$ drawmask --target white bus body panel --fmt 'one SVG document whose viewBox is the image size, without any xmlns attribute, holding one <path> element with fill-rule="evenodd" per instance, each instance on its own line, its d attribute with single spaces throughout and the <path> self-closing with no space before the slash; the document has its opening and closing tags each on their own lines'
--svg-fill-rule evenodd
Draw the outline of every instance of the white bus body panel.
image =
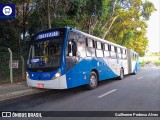
<svg viewBox="0 0 160 120">
<path fill-rule="evenodd" d="M 67 89 L 66 75 L 62 75 L 64 76 L 60 76 L 60 77 L 53 80 L 44 80 L 46 81 L 42 80 L 34 80 L 27 78 L 27 82 L 28 86 L 35 87 L 37 88 L 38 86 L 36 85 L 41 84 L 45 85 L 44 86 L 40 88 L 54 89 Z"/>
<path fill-rule="evenodd" d="M 119 59 L 121 60 L 109 58 L 108 59 L 104 59 L 105 63 L 107 63 L 107 64 L 112 71 L 117 75 L 119 76 L 120 74 L 120 69 L 123 68 L 124 70 L 124 75 L 128 74 L 128 65 L 127 61 L 128 63 L 127 59 Z"/>
</svg>

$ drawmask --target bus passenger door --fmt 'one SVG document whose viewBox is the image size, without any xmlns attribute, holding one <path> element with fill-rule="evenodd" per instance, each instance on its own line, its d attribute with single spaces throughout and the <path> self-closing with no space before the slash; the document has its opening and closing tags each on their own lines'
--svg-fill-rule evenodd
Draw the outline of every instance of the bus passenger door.
<svg viewBox="0 0 160 120">
<path fill-rule="evenodd" d="M 69 41 L 68 41 L 67 45 L 67 49 L 66 62 L 66 68 L 67 78 L 67 82 L 68 88 L 70 88 L 75 87 L 79 85 L 79 81 L 78 68 L 77 64 L 78 60 L 78 57 L 76 55 L 77 50 L 77 46 L 75 40 L 73 39 Z"/>
<path fill-rule="evenodd" d="M 83 85 L 88 83 L 87 78 L 87 68 L 88 70 L 87 65 L 87 60 L 85 60 L 86 55 L 86 51 L 85 44 L 86 46 L 85 37 L 82 35 L 81 34 L 77 41 L 77 55 L 78 59 L 77 63 L 78 71 L 77 70 L 79 77 L 79 85 Z"/>
</svg>

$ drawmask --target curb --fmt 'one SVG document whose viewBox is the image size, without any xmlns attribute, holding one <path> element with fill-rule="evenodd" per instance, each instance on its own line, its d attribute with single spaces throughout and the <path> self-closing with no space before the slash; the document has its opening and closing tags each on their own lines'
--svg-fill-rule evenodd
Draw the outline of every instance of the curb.
<svg viewBox="0 0 160 120">
<path fill-rule="evenodd" d="M 44 92 L 48 90 L 40 89 L 26 89 L 28 90 L 17 91 L 13 92 L 0 95 L 0 102 L 6 100 L 10 99 L 24 96 L 33 94 L 38 93 Z"/>
</svg>

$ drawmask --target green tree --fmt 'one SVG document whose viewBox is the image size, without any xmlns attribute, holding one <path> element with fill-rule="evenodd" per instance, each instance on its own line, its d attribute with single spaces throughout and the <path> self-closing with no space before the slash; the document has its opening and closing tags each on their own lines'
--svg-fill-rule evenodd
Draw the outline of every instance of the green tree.
<svg viewBox="0 0 160 120">
<path fill-rule="evenodd" d="M 146 30 L 147 26 L 146 21 L 150 19 L 151 14 L 155 11 L 154 5 L 147 0 L 144 1 L 140 0 L 22 0 L 15 0 L 9 1 L 1 0 L 0 3 L 12 3 L 16 4 L 16 19 L 7 21 L 0 21 L 1 34 L 0 41 L 0 49 L 10 47 L 17 49 L 22 53 L 22 48 L 26 40 L 30 40 L 32 35 L 42 30 L 48 29 L 48 26 L 55 27 L 61 27 L 68 26 L 75 27 L 81 30 L 116 43 L 133 49 L 140 54 L 144 54 L 147 46 L 148 42 L 146 35 Z M 51 25 L 48 24 L 51 23 Z"/>
<path fill-rule="evenodd" d="M 147 23 L 145 22 L 150 19 L 148 18 L 152 15 L 150 14 L 155 11 L 154 5 L 150 2 L 148 1 L 142 2 L 142 0 L 129 0 L 131 1 L 126 0 L 122 0 L 118 2 L 117 1 L 115 12 L 116 19 L 110 28 L 110 31 L 105 35 L 105 39 L 127 47 L 132 49 L 139 53 L 141 55 L 143 55 L 145 52 L 148 44 L 148 40 L 146 36 Z"/>
</svg>

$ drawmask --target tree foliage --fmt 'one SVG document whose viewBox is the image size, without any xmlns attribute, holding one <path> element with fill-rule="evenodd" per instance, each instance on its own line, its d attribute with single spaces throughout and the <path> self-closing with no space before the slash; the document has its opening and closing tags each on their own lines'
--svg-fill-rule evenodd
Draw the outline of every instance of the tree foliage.
<svg viewBox="0 0 160 120">
<path fill-rule="evenodd" d="M 105 37 L 106 39 L 121 45 L 125 46 L 134 50 L 140 54 L 141 55 L 143 55 L 144 54 L 148 44 L 148 40 L 146 36 L 147 23 L 145 22 L 150 19 L 148 18 L 150 17 L 152 12 L 155 10 L 154 6 L 151 2 L 147 1 L 143 3 L 141 0 L 129 0 L 131 1 L 125 0 L 123 0 L 118 2 L 117 4 L 117 8 L 121 8 L 116 10 L 116 14 L 117 18 L 112 26 L 111 30 L 109 32 Z"/>
<path fill-rule="evenodd" d="M 148 44 L 148 40 L 146 36 L 146 30 L 147 26 L 146 21 L 150 19 L 151 14 L 155 11 L 154 5 L 147 0 L 87 0 L 15 0 L 9 1 L 1 0 L 0 3 L 12 3 L 16 4 L 16 19 L 14 20 L 0 21 L 0 27 L 1 31 L 0 35 L 0 51 L 5 49 L 9 47 L 17 50 L 22 53 L 22 48 L 26 43 L 26 41 L 30 40 L 32 35 L 42 30 L 48 29 L 48 12 L 49 14 L 52 27 L 61 27 L 68 26 L 75 27 L 90 34 L 100 37 L 132 49 L 142 55 L 145 51 Z M 47 4 L 49 1 L 49 5 Z"/>
</svg>

